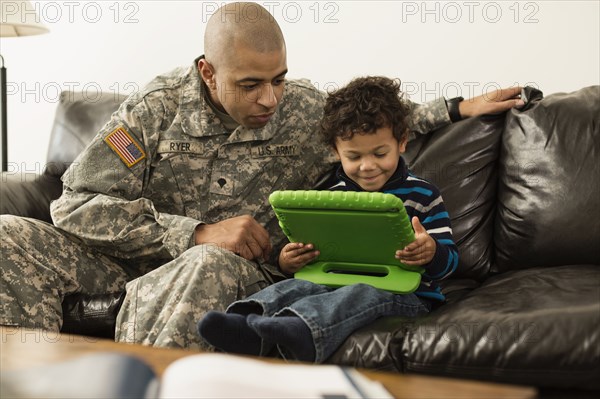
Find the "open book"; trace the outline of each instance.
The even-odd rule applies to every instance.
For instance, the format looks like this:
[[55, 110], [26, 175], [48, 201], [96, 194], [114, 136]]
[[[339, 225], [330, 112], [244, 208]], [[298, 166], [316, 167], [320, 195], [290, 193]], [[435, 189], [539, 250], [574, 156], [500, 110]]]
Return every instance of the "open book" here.
[[368, 379], [355, 370], [331, 365], [310, 365], [278, 363], [231, 355], [210, 353], [186, 356], [169, 365], [160, 380], [148, 365], [136, 357], [114, 353], [100, 353], [87, 355], [60, 363], [54, 363], [40, 367], [2, 372], [0, 382], [2, 398], [199, 398], [319, 398], [329, 399], [358, 398], [393, 398], [380, 383]]

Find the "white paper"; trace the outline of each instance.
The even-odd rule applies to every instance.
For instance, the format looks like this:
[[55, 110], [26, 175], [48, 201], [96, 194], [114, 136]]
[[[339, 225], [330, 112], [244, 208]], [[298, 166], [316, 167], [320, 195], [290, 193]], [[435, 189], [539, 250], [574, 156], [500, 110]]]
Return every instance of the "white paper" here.
[[368, 379], [354, 370], [345, 370], [338, 366], [320, 365], [303, 365], [267, 362], [245, 357], [222, 354], [200, 354], [186, 357], [176, 361], [169, 366], [163, 375], [159, 397], [164, 399], [173, 398], [255, 398], [260, 399], [279, 398], [364, 398], [375, 397], [384, 399], [393, 397], [379, 383]]

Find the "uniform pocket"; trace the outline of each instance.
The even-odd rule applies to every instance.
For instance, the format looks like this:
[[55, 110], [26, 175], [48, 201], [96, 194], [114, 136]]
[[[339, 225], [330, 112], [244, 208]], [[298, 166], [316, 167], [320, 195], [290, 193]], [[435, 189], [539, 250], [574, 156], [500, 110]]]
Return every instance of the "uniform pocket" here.
[[207, 192], [207, 175], [210, 163], [209, 159], [204, 158], [190, 154], [176, 154], [169, 157], [169, 162], [173, 173], [173, 177], [177, 185], [185, 211], [185, 215], [198, 220], [202, 220], [202, 216], [205, 210], [202, 205], [207, 199], [203, 198], [201, 193]]

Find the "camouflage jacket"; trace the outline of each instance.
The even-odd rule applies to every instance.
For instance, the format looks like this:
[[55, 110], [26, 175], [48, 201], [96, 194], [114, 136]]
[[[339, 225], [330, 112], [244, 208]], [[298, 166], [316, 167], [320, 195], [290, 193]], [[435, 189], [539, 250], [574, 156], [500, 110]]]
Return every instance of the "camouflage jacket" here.
[[[283, 97], [276, 113], [264, 128], [248, 129], [241, 126], [232, 131], [225, 128], [207, 101], [195, 62], [191, 68], [180, 68], [156, 78], [141, 91], [129, 97], [79, 156], [62, 178], [64, 185], [62, 196], [51, 204], [51, 213], [55, 225], [108, 255], [124, 259], [166, 261], [176, 258], [194, 244], [193, 233], [198, 223], [214, 223], [224, 219], [245, 214], [251, 215], [269, 231], [275, 249], [285, 240], [267, 200], [273, 190], [310, 188], [331, 166], [330, 150], [317, 138], [317, 130], [326, 94], [319, 91], [307, 80], [287, 80]], [[425, 133], [450, 122], [443, 98], [423, 105], [413, 104], [413, 131]]]

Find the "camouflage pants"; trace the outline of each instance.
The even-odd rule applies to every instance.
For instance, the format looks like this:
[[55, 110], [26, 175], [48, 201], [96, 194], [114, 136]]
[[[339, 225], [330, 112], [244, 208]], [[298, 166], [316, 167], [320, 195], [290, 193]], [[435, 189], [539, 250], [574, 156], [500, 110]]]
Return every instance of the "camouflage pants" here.
[[91, 249], [80, 242], [75, 238], [47, 223], [37, 220], [2, 214], [0, 218], [1, 242], [0, 262], [1, 266], [0, 289], [0, 324], [59, 331], [62, 325], [62, 300], [66, 295], [77, 292], [93, 294], [122, 292], [127, 281], [139, 275], [135, 270], [116, 263], [114, 259]]
[[197, 331], [197, 323], [208, 310], [224, 311], [229, 304], [257, 292], [269, 284], [265, 275], [259, 269], [256, 263], [248, 261], [226, 250], [214, 245], [200, 245], [189, 249], [178, 258], [139, 278], [128, 283], [126, 297], [117, 319], [116, 340], [123, 342], [132, 342], [164, 347], [209, 349], [208, 345], [202, 340]]

